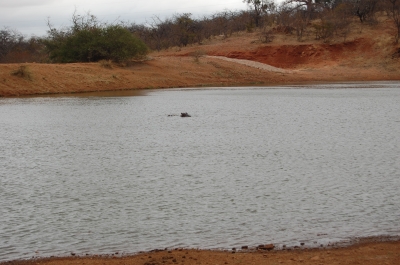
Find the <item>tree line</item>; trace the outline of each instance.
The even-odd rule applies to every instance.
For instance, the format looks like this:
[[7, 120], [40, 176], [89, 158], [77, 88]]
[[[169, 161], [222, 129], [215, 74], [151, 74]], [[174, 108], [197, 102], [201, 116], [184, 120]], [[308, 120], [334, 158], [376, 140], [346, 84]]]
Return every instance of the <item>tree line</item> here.
[[123, 61], [135, 57], [145, 55], [149, 49], [158, 51], [176, 46], [182, 47], [193, 44], [200, 44], [216, 36], [227, 38], [238, 32], [259, 30], [262, 34], [260, 40], [264, 42], [272, 41], [274, 33], [281, 32], [296, 35], [299, 41], [303, 40], [305, 33], [309, 34], [310, 28], [316, 39], [327, 41], [334, 36], [341, 36], [345, 40], [349, 30], [350, 21], [354, 18], [358, 19], [360, 23], [376, 24], [375, 14], [379, 11], [384, 12], [394, 24], [396, 31], [394, 36], [395, 42], [399, 43], [400, 33], [400, 0], [287, 0], [279, 4], [273, 0], [238, 0], [247, 4], [248, 10], [232, 11], [227, 10], [195, 19], [190, 13], [176, 14], [171, 17], [163, 19], [155, 15], [143, 24], [120, 22], [111, 24], [99, 22], [97, 18], [89, 13], [80, 15], [75, 12], [72, 17], [72, 25], [66, 28], [55, 29], [49, 20], [47, 35], [42, 37], [25, 37], [16, 30], [5, 27], [0, 30], [0, 63], [37, 62], [89, 62], [102, 60]]

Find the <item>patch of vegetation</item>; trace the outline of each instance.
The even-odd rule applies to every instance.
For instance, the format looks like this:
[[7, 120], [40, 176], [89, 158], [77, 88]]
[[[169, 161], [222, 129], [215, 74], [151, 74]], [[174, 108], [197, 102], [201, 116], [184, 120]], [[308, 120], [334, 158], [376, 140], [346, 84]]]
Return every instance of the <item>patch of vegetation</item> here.
[[260, 36], [259, 37], [260, 42], [263, 43], [269, 43], [273, 41], [274, 37], [272, 30], [268, 29], [263, 29]]
[[84, 16], [74, 14], [72, 19], [73, 23], [69, 28], [59, 30], [54, 28], [48, 23], [49, 29], [48, 33], [49, 35], [43, 42], [49, 54], [50, 59], [54, 62], [64, 63], [83, 62], [97, 62], [103, 60], [110, 60], [116, 62], [122, 62], [138, 56], [143, 56], [148, 53], [148, 48], [140, 39], [136, 37], [121, 25], [115, 25], [101, 24], [95, 16], [88, 14]]
[[11, 75], [19, 77], [24, 79], [29, 80], [31, 81], [33, 78], [32, 74], [28, 66], [22, 65], [17, 69], [11, 72]]
[[380, 22], [375, 18], [375, 14], [384, 14], [392, 22], [397, 30], [393, 31], [396, 43], [400, 42], [400, 0], [251, 0], [241, 0], [249, 6], [247, 10], [230, 11], [226, 10], [196, 19], [189, 13], [177, 14], [164, 19], [154, 16], [144, 24], [117, 22], [110, 24], [101, 22], [94, 16], [89, 13], [83, 15], [73, 14], [71, 26], [59, 29], [54, 28], [48, 21], [48, 35], [42, 38], [33, 37], [29, 39], [15, 30], [5, 27], [0, 30], [0, 63], [49, 62], [65, 63], [74, 62], [95, 62], [103, 60], [110, 60], [114, 62], [123, 63], [137, 57], [144, 57], [148, 51], [147, 47], [158, 51], [172, 48], [179, 52], [182, 47], [195, 44], [203, 44], [214, 39], [226, 39], [238, 32], [261, 32], [258, 41], [262, 43], [269, 43], [274, 41], [274, 34], [280, 33], [288, 35], [296, 34], [298, 41], [310, 40], [310, 37], [327, 43], [339, 37], [345, 41], [349, 33], [357, 31], [356, 20], [360, 24], [373, 25]]
[[113, 65], [111, 60], [100, 60], [99, 62], [100, 66], [104, 68], [111, 69], [113, 68]]
[[199, 63], [200, 61], [200, 57], [202, 57], [206, 55], [206, 52], [202, 50], [196, 50], [195, 52], [191, 53], [191, 55], [194, 59], [194, 62]]
[[317, 40], [321, 39], [325, 42], [327, 42], [327, 40], [333, 36], [334, 32], [334, 27], [333, 23], [327, 22], [328, 21], [323, 21], [319, 24], [315, 24], [313, 25], [315, 32], [316, 38]]

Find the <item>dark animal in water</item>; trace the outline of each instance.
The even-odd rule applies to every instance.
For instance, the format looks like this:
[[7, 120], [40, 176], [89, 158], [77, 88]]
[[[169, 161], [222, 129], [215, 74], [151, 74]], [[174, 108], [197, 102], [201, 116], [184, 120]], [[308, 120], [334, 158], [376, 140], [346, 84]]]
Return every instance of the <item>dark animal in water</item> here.
[[185, 113], [181, 113], [180, 117], [191, 117], [187, 112]]

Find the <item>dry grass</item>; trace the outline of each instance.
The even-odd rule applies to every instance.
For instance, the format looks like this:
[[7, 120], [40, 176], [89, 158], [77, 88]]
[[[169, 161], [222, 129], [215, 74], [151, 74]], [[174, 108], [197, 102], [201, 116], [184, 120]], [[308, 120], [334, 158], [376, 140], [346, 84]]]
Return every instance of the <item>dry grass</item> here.
[[100, 60], [99, 62], [100, 66], [107, 69], [111, 69], [113, 68], [113, 64], [111, 60]]
[[11, 75], [15, 76], [28, 80], [32, 80], [33, 78], [33, 76], [28, 66], [22, 65], [19, 68], [11, 72]]
[[199, 63], [200, 61], [200, 57], [202, 57], [206, 55], [206, 52], [203, 50], [197, 50], [189, 54], [194, 58], [194, 62]]

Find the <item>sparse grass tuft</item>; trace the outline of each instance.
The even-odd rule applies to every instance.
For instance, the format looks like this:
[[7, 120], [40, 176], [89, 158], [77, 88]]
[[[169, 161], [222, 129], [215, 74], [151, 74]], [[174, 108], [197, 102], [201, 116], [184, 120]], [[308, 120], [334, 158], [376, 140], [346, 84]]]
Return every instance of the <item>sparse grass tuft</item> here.
[[100, 60], [99, 62], [100, 66], [104, 68], [111, 69], [113, 68], [113, 65], [111, 60]]
[[122, 68], [131, 67], [144, 62], [153, 60], [155, 58], [148, 56], [137, 56], [129, 60], [126, 60], [115, 63], [117, 64], [115, 65]]
[[196, 50], [195, 52], [191, 53], [191, 57], [192, 55], [194, 59], [194, 62], [199, 63], [200, 61], [200, 57], [204, 56], [205, 54], [206, 56], [206, 52], [202, 50]]
[[32, 80], [32, 74], [28, 66], [22, 65], [16, 70], [14, 70], [11, 74], [15, 76], [23, 78], [27, 80]]

